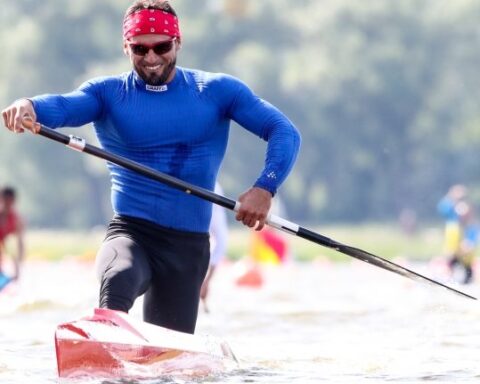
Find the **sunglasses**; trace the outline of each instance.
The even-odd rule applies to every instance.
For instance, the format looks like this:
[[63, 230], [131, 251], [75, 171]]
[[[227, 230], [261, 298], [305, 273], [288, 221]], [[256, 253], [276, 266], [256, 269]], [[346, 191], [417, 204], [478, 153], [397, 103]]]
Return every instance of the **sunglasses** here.
[[128, 44], [131, 50], [135, 55], [139, 56], [143, 56], [147, 55], [151, 48], [156, 55], [160, 55], [164, 54], [168, 52], [172, 49], [174, 41], [177, 39], [175, 37], [170, 40], [157, 43], [153, 45], [139, 44], [131, 43]]

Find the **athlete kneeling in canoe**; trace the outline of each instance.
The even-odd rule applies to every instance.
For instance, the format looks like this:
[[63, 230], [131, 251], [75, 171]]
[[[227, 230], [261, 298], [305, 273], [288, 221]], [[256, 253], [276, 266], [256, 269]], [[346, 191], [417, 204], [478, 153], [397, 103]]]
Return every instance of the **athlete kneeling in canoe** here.
[[[236, 78], [225, 74], [211, 73], [176, 66], [177, 54], [183, 44], [176, 13], [167, 1], [135, 1], [126, 12], [123, 23], [123, 49], [133, 65], [133, 70], [122, 75], [96, 78], [86, 82], [73, 92], [61, 95], [43, 95], [17, 101], [3, 111], [5, 126], [12, 131], [21, 132], [30, 128], [21, 124], [24, 117], [52, 127], [79, 126], [93, 122], [98, 139], [105, 149], [206, 189], [213, 190], [218, 171], [226, 149], [231, 120], [268, 142], [264, 169], [251, 188], [239, 197], [241, 206], [235, 218], [250, 227], [262, 230], [274, 195], [294, 164], [300, 144], [300, 136], [293, 124], [276, 108], [253, 93], [249, 87]], [[194, 333], [198, 309], [200, 288], [209, 264], [209, 238], [208, 231], [212, 207], [210, 203], [158, 183], [109, 162], [112, 183], [111, 198], [115, 215], [109, 225], [105, 240], [97, 256], [97, 266], [101, 283], [99, 303], [100, 307], [128, 312], [138, 297], [144, 293], [144, 321], [183, 332]], [[34, 123], [32, 130], [40, 128]]]

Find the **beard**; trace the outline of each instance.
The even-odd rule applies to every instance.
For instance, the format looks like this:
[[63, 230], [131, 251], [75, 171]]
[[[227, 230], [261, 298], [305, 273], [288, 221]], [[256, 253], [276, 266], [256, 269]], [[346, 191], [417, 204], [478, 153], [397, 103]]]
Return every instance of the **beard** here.
[[163, 69], [161, 73], [149, 73], [145, 71], [137, 66], [135, 66], [135, 69], [138, 74], [144, 81], [147, 84], [155, 86], [165, 84], [170, 75], [174, 69], [176, 65], [176, 58], [175, 58], [167, 64]]

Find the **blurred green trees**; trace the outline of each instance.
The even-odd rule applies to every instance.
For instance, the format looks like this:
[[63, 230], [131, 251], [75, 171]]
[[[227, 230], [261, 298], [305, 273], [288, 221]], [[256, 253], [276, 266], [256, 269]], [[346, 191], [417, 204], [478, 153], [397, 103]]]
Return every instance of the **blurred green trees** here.
[[[435, 204], [451, 183], [462, 182], [468, 185], [480, 203], [480, 177], [478, 155], [480, 148], [480, 72], [476, 69], [480, 59], [480, 3], [475, 1], [419, 0], [390, 1], [304, 0], [294, 2], [282, 0], [243, 1], [215, 0], [172, 0], [180, 17], [184, 45], [179, 57], [179, 65], [233, 74], [247, 82], [258, 94], [279, 107], [299, 128], [304, 139], [297, 165], [280, 193], [291, 217], [301, 221], [321, 224], [330, 221], [394, 220], [404, 208], [414, 209], [421, 220], [435, 217]], [[16, 98], [41, 93], [58, 93], [71, 90], [90, 77], [129, 70], [129, 64], [121, 49], [121, 21], [129, 1], [111, 0], [77, 2], [60, 0], [18, 0], [2, 4], [0, 19], [0, 104], [3, 108]], [[4, 130], [0, 134], [0, 184], [10, 183], [19, 188], [22, 208], [32, 225], [82, 227], [105, 223], [110, 216], [108, 175], [102, 163], [30, 135], [13, 135]], [[262, 167], [265, 144], [238, 127], [233, 127], [229, 148], [220, 176], [227, 195], [235, 197], [253, 183]], [[75, 131], [95, 143], [90, 127]]]

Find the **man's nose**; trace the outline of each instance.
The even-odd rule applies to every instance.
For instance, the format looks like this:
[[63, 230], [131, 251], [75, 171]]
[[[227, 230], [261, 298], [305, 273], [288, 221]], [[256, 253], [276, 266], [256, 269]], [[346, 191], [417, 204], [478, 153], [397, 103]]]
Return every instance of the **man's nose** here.
[[153, 50], [154, 49], [149, 49], [146, 55], [145, 56], [145, 60], [152, 63], [156, 61], [157, 60], [157, 56]]

